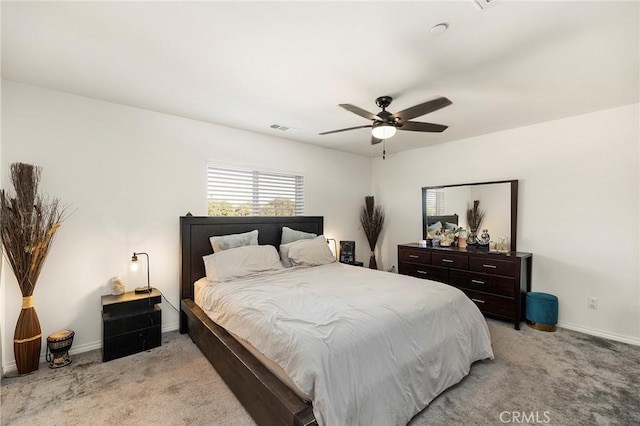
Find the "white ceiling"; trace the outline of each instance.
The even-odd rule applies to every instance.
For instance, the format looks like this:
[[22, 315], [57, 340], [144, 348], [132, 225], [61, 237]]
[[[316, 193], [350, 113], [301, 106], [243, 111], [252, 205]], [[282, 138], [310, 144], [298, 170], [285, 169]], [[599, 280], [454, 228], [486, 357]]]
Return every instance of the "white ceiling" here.
[[[395, 112], [439, 96], [449, 97], [453, 105], [415, 120], [449, 125], [444, 134], [400, 132], [385, 145], [390, 153], [638, 102], [640, 90], [639, 3], [602, 1], [534, 2], [495, 0], [484, 11], [472, 0], [437, 2], [2, 2], [2, 78], [43, 87], [370, 156], [380, 155], [381, 145], [371, 146], [369, 128], [319, 137], [318, 132], [368, 124], [367, 120], [337, 106], [347, 102], [376, 113], [375, 98], [386, 94], [395, 98], [388, 110]], [[449, 31], [438, 37], [429, 31], [437, 23], [448, 23]], [[275, 122], [292, 128], [285, 132], [268, 127]]]

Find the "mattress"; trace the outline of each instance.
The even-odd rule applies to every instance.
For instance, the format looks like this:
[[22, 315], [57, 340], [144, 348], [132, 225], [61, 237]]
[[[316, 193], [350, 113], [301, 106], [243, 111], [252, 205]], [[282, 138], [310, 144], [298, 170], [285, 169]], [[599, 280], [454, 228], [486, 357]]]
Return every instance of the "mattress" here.
[[[282, 368], [258, 350], [249, 342], [231, 331], [227, 330], [233, 337], [237, 341], [255, 357], [277, 377], [281, 381], [299, 397], [304, 400], [309, 402], [312, 400], [310, 395], [306, 394], [299, 388]], [[194, 283], [194, 291], [196, 302], [196, 304], [202, 308], [198, 301], [202, 301], [205, 297], [203, 291], [206, 292], [210, 290], [210, 285], [213, 283], [205, 278], [202, 278]]]
[[404, 425], [440, 393], [467, 375], [473, 362], [493, 357], [488, 327], [478, 308], [459, 289], [427, 280], [340, 264], [303, 268], [292, 268], [227, 282], [213, 283], [202, 279], [195, 288], [195, 301], [211, 319], [277, 366], [292, 389], [312, 400], [314, 413], [319, 425]]
[[299, 397], [307, 402], [311, 402], [311, 397], [298, 388], [297, 386], [282, 368], [259, 351], [248, 342], [235, 334], [230, 332], [230, 334], [267, 368], [280, 380], [292, 390]]

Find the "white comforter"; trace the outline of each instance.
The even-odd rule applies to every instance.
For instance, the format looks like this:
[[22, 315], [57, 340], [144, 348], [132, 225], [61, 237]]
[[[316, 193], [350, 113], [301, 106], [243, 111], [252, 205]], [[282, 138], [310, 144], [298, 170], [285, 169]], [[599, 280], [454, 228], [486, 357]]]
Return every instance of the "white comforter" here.
[[218, 324], [247, 341], [282, 368], [299, 388], [312, 397], [314, 414], [319, 425], [404, 425], [441, 392], [461, 380], [469, 371], [472, 362], [493, 357], [487, 324], [475, 304], [456, 288], [431, 281], [341, 264], [332, 264], [308, 268], [294, 268], [230, 282], [218, 283], [200, 288], [196, 295], [196, 303]]

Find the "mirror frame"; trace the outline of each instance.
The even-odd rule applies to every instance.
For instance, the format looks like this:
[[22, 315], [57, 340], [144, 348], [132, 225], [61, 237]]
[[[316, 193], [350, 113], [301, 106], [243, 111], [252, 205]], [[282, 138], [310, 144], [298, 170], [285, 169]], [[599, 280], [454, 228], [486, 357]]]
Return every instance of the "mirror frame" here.
[[432, 189], [440, 189], [452, 187], [471, 186], [510, 183], [510, 206], [511, 204], [510, 219], [511, 234], [510, 249], [512, 252], [516, 252], [517, 234], [517, 215], [518, 193], [518, 180], [505, 180], [503, 181], [494, 181], [445, 185], [426, 187], [422, 187], [422, 222], [423, 230], [422, 234], [424, 239], [426, 239], [427, 219], [427, 190]]

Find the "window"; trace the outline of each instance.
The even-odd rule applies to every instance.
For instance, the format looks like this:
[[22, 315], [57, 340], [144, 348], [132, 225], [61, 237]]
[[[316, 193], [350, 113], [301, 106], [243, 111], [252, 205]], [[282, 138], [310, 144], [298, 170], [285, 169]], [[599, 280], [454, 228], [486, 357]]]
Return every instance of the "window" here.
[[429, 189], [426, 193], [426, 206], [427, 216], [437, 216], [444, 215], [445, 209], [445, 202], [444, 198], [445, 194], [443, 188], [439, 188], [435, 189]]
[[207, 169], [208, 207], [208, 216], [295, 216], [304, 214], [304, 180], [303, 176], [272, 172], [221, 167], [208, 165]]

